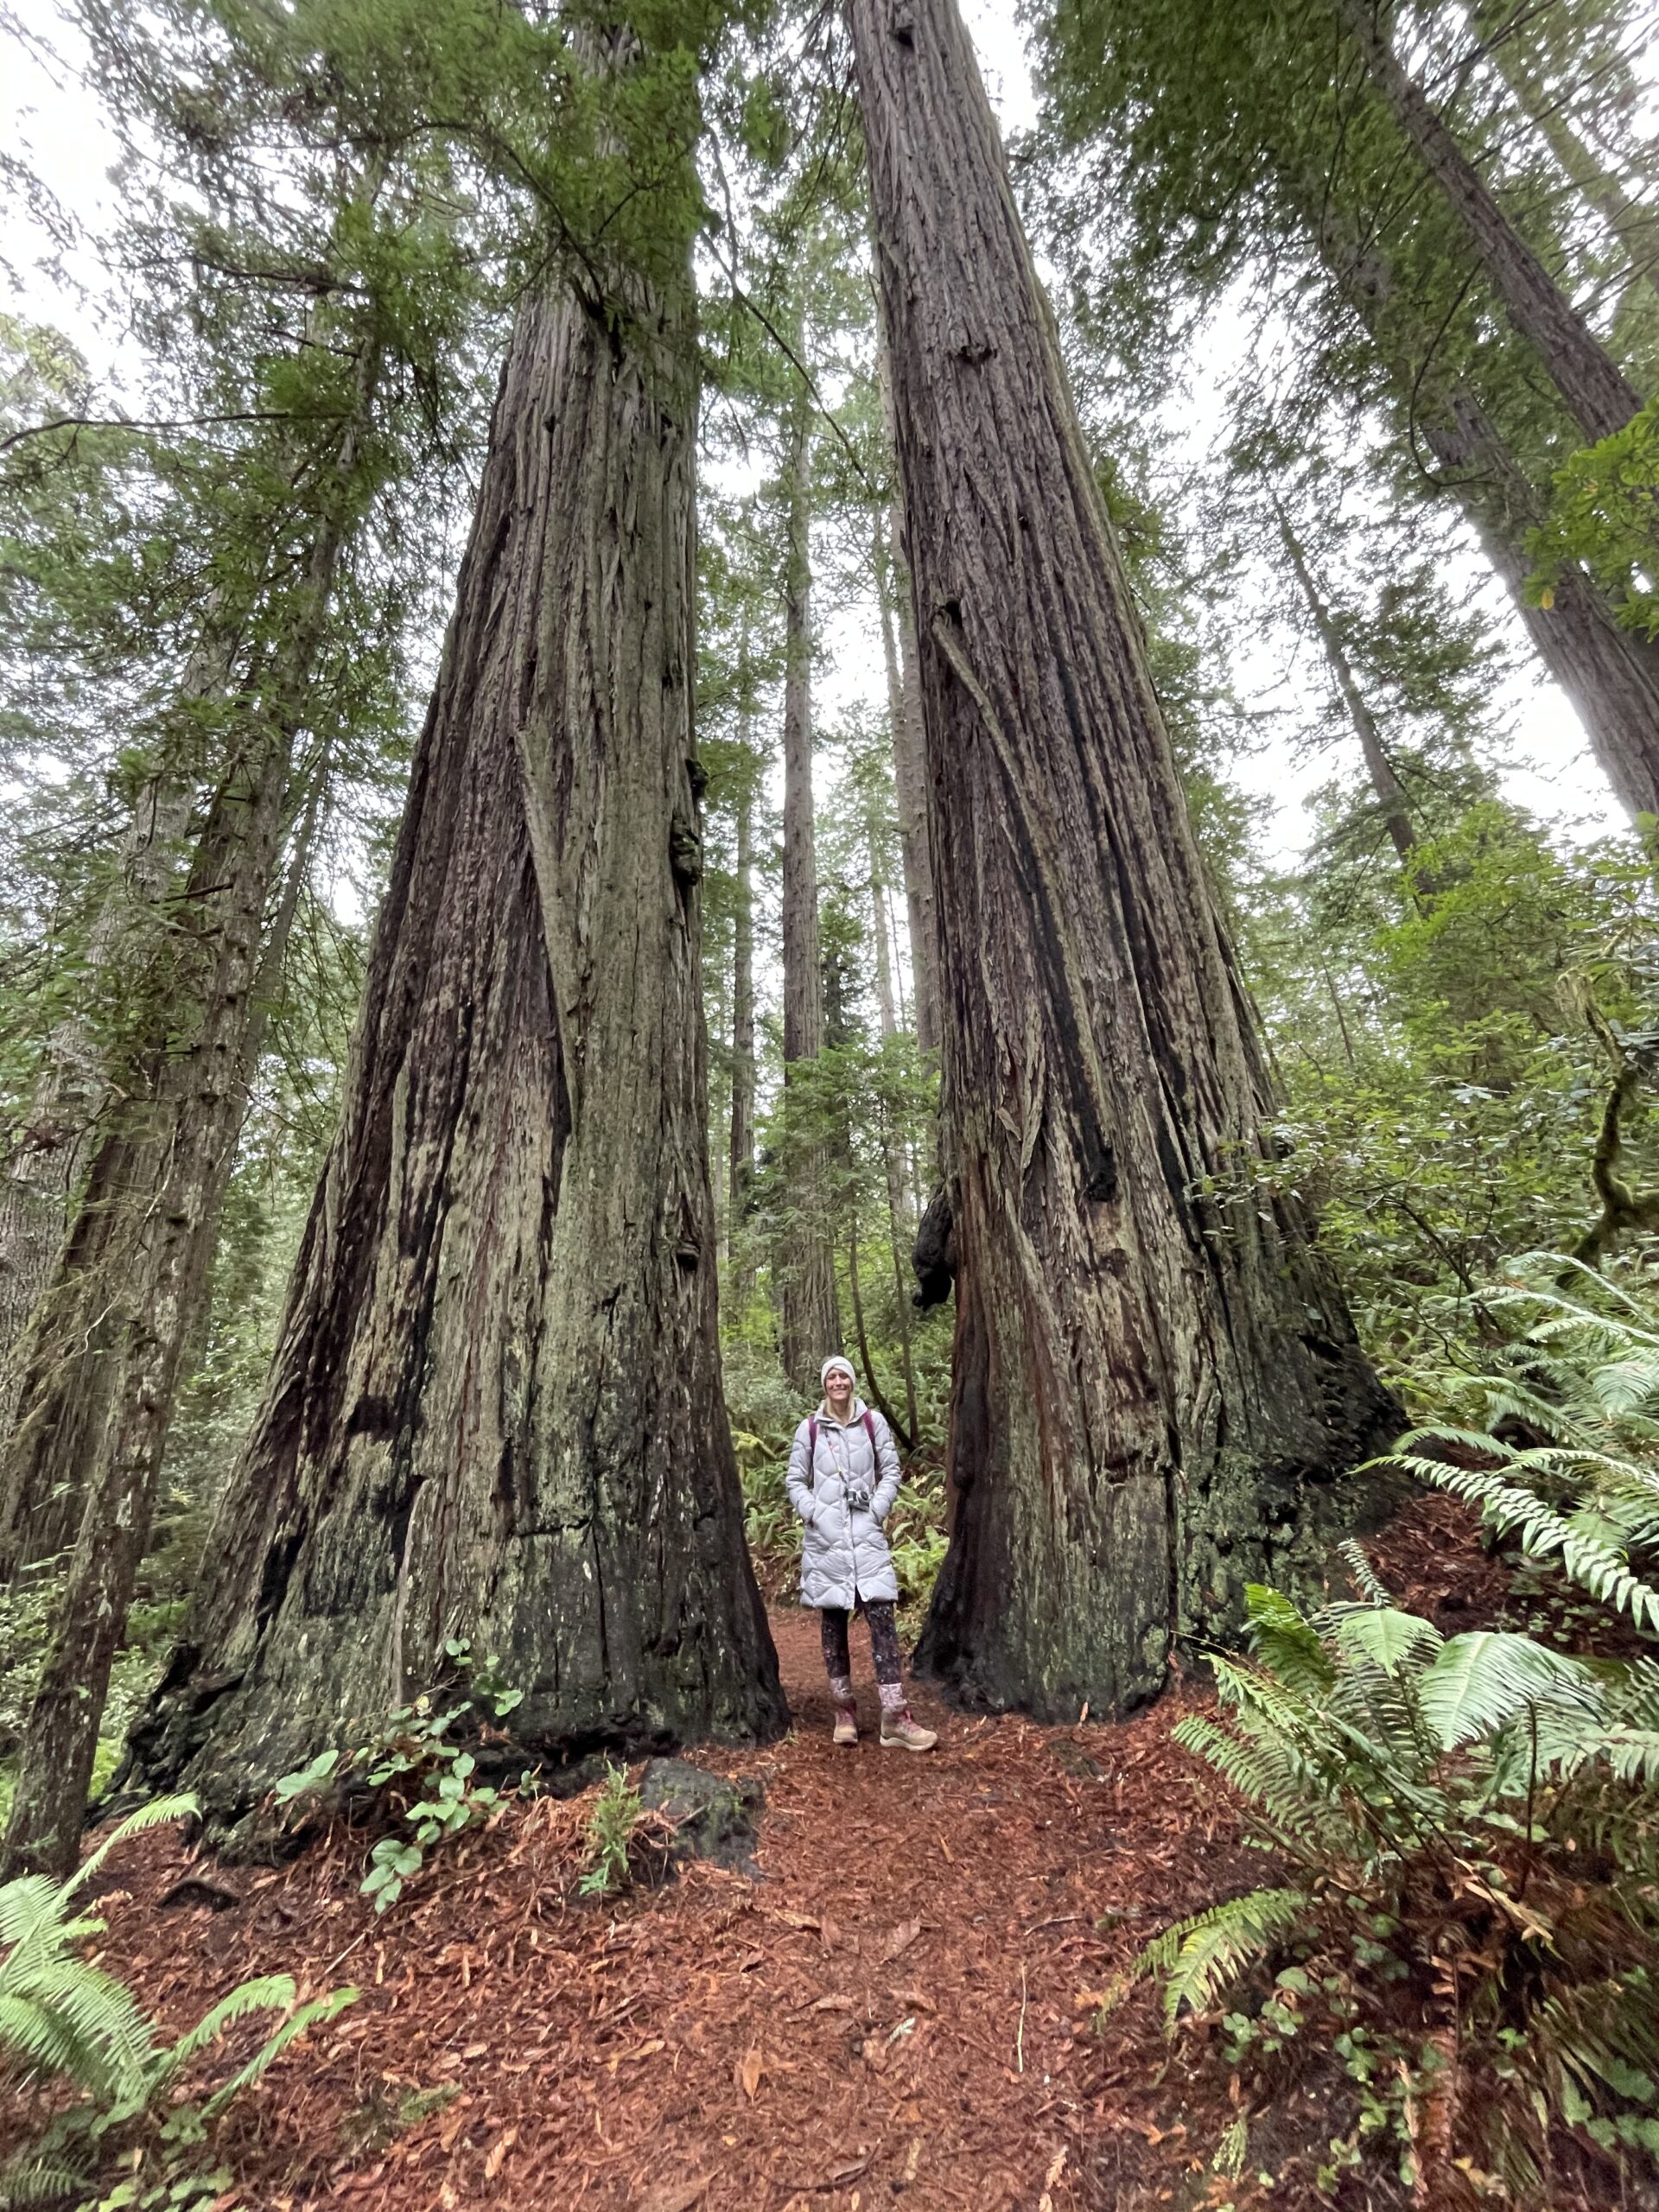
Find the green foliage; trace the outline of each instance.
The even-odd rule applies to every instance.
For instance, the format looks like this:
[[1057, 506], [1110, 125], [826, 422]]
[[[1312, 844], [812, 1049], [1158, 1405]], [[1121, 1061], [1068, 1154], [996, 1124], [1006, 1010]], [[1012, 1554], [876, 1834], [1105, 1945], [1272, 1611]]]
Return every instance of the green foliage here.
[[1539, 565], [1532, 589], [1541, 606], [1553, 606], [1554, 584], [1562, 568], [1579, 563], [1594, 577], [1613, 605], [1622, 624], [1650, 639], [1659, 638], [1659, 402], [1652, 402], [1611, 436], [1571, 456], [1556, 473], [1548, 520], [1534, 537], [1533, 550]]
[[[373, 1899], [377, 1913], [387, 1911], [422, 1869], [428, 1852], [474, 1827], [487, 1826], [499, 1818], [506, 1792], [477, 1780], [478, 1758], [451, 1734], [462, 1721], [505, 1720], [522, 1701], [524, 1692], [504, 1681], [495, 1656], [479, 1660], [466, 1639], [451, 1637], [445, 1643], [445, 1682], [391, 1712], [376, 1736], [346, 1756], [331, 1748], [274, 1782], [272, 1798], [289, 1817], [306, 1816], [357, 1783], [367, 1793], [381, 1793], [397, 1808], [397, 1827], [375, 1842], [359, 1892]], [[533, 1778], [526, 1771], [518, 1787], [527, 1790]]]
[[[1417, 851], [1412, 885], [1333, 907], [1330, 874], [1310, 881], [1294, 904], [1251, 919], [1254, 973], [1285, 1095], [1274, 1160], [1260, 1171], [1268, 1188], [1313, 1203], [1367, 1344], [1418, 1404], [1442, 1403], [1445, 1374], [1464, 1360], [1470, 1330], [1494, 1340], [1502, 1333], [1487, 1293], [1515, 1251], [1572, 1248], [1597, 1212], [1590, 1168], [1612, 1071], [1581, 1006], [1588, 998], [1621, 1036], [1645, 1026], [1655, 918], [1652, 875], [1633, 842], [1567, 849], [1510, 810], [1484, 801]], [[1650, 1108], [1641, 1100], [1624, 1122], [1628, 1174], [1640, 1186], [1651, 1179], [1656, 1154]]]
[[[1249, 1592], [1255, 1662], [1217, 1659], [1217, 1683], [1228, 1722], [1190, 1713], [1175, 1736], [1244, 1796], [1260, 1841], [1293, 1879], [1218, 1904], [1168, 1929], [1140, 1953], [1128, 1976], [1161, 1975], [1170, 2028], [1218, 2025], [1228, 2061], [1273, 2081], [1299, 2035], [1337, 2050], [1357, 2101], [1357, 2124], [1332, 2144], [1330, 2173], [1385, 2153], [1420, 2191], [1435, 2186], [1423, 2165], [1424, 2101], [1442, 2113], [1445, 2139], [1524, 2206], [1548, 2203], [1555, 2132], [1579, 2132], [1617, 2164], [1659, 2163], [1659, 2037], [1653, 2006], [1659, 1946], [1653, 1878], [1659, 1858], [1659, 1664], [1650, 1658], [1583, 1660], [1524, 1635], [1486, 1630], [1444, 1638], [1433, 1623], [1395, 1608], [1367, 1563], [1360, 1578], [1367, 1599], [1306, 1616], [1276, 1592]], [[1277, 1962], [1266, 1997], [1215, 2018], [1215, 2005]], [[1562, 1545], [1566, 1570], [1594, 1592], [1604, 1586], [1599, 1558]], [[1497, 1439], [1445, 1439], [1498, 1454]]]
[[633, 1878], [631, 1854], [644, 1817], [639, 1793], [629, 1782], [626, 1768], [607, 1764], [606, 1777], [595, 1797], [587, 1831], [588, 1865], [579, 1883], [579, 1894], [590, 1897], [610, 1897], [628, 1888]]
[[[80, 1909], [80, 1896], [114, 1850], [139, 1831], [194, 1815], [196, 1801], [182, 1796], [156, 1800], [122, 1822], [60, 1887], [41, 1876], [21, 1876], [0, 1888], [0, 2046], [30, 2082], [64, 2081], [77, 2099], [52, 2120], [41, 2140], [17, 2153], [0, 2174], [0, 2203], [20, 2204], [96, 2190], [95, 2173], [119, 2162], [127, 2177], [100, 2199], [105, 2207], [181, 2204], [223, 2192], [231, 2177], [205, 2164], [210, 2130], [232, 2101], [309, 2028], [335, 2018], [359, 1993], [346, 1986], [301, 2005], [291, 1978], [268, 1974], [240, 1984], [177, 2040], [164, 2042], [130, 1989], [83, 1954], [106, 1923]], [[250, 2057], [205, 2095], [181, 2102], [174, 2094], [208, 2051], [242, 2020], [260, 2012], [286, 2015]]]

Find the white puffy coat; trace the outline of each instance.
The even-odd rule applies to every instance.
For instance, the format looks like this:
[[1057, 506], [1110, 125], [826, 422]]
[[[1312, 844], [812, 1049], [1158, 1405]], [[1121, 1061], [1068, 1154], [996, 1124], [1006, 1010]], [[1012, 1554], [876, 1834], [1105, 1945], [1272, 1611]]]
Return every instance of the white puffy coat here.
[[[816, 1453], [810, 1446], [811, 1421], [802, 1421], [792, 1444], [787, 1480], [788, 1495], [804, 1527], [801, 1576], [801, 1601], [804, 1606], [852, 1608], [857, 1599], [896, 1600], [899, 1591], [884, 1526], [902, 1479], [897, 1450], [887, 1421], [855, 1396], [848, 1421], [840, 1424], [823, 1405], [817, 1414]], [[849, 1507], [845, 1494], [849, 1485], [872, 1494], [868, 1510]]]

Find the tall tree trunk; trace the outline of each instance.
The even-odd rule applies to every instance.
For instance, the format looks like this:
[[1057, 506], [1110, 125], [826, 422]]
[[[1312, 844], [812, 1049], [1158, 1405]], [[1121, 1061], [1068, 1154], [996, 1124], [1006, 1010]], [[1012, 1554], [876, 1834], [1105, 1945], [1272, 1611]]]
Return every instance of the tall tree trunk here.
[[188, 1637], [133, 1745], [142, 1775], [187, 1778], [223, 1818], [254, 1802], [284, 1767], [356, 1733], [433, 1675], [447, 1636], [470, 1635], [524, 1693], [514, 1732], [549, 1754], [775, 1732], [786, 1715], [743, 1538], [741, 1497], [720, 1384], [700, 969], [700, 837], [694, 786], [692, 474], [696, 412], [688, 244], [683, 273], [659, 291], [633, 281], [620, 308], [551, 289], [521, 303], [499, 394], [476, 516], [370, 960], [341, 1116], [302, 1242], [264, 1402], [219, 1512]]
[[1371, 785], [1390, 839], [1402, 864], [1409, 863], [1417, 841], [1406, 792], [1387, 754], [1374, 716], [1362, 693], [1337, 627], [1320, 594], [1286, 512], [1275, 495], [1272, 503], [1282, 543], [1313, 623], [1329, 669], [1357, 739]]
[[[783, 968], [785, 1079], [789, 1084], [802, 1064], [815, 1060], [824, 1048], [825, 1019], [817, 905], [810, 709], [810, 413], [804, 393], [794, 403], [786, 474], [785, 677], [784, 741]], [[826, 1166], [821, 1146], [791, 1141], [787, 1162], [789, 1204], [795, 1221], [780, 1249], [782, 1364], [796, 1389], [815, 1395], [821, 1361], [841, 1344], [832, 1240], [827, 1216]]]
[[1316, 1570], [1322, 1531], [1356, 1503], [1338, 1478], [1392, 1431], [1398, 1412], [1371, 1372], [1299, 1206], [1264, 1190], [1266, 1087], [1247, 1006], [1217, 926], [1128, 589], [1061, 370], [1058, 343], [1017, 218], [997, 133], [955, 0], [849, 0], [867, 143], [920, 662], [941, 928], [944, 1109], [957, 1191], [957, 1317], [948, 1453], [957, 1499], [951, 1545], [918, 1657], [973, 1700], [1055, 1718], [1123, 1712], [1159, 1692], [1178, 1629], [1236, 1634], [1246, 1580], [1300, 1580]]
[[[81, 1196], [18, 1351], [16, 1421], [0, 1444], [0, 1581], [74, 1543], [97, 1485], [128, 1479], [122, 1399], [134, 1364], [168, 1382], [137, 1422], [133, 1482], [154, 1484], [172, 1414], [178, 1370], [206, 1292], [225, 1179], [213, 1163], [217, 1146], [236, 1144], [249, 1083], [233, 1071], [238, 1054], [257, 1052], [264, 1016], [251, 970], [244, 975], [243, 910], [255, 909], [254, 956], [279, 854], [294, 739], [303, 721], [345, 538], [359, 515], [359, 456], [384, 358], [378, 342], [365, 342], [357, 356], [354, 412], [323, 478], [310, 544], [296, 557], [291, 595], [264, 610], [277, 643], [245, 678], [246, 711], [233, 756], [210, 801], [185, 881], [179, 881], [178, 847], [195, 785], [177, 766], [156, 779], [136, 825], [120, 892], [100, 917], [96, 955], [136, 969], [135, 996], [150, 1010], [122, 1067], [94, 1069], [84, 1025], [73, 1048], [81, 1063], [56, 1104], [67, 1139], [88, 1151]], [[210, 635], [186, 674], [182, 720], [202, 697], [226, 695], [231, 664], [224, 639]], [[174, 1228], [179, 1249], [159, 1235], [156, 1215], [170, 1180], [182, 1175], [191, 1185]], [[156, 1323], [143, 1312], [150, 1267], [178, 1273], [178, 1292], [157, 1288]], [[181, 1033], [196, 1040], [181, 1055]]]
[[[86, 1169], [89, 1135], [109, 1090], [109, 1075], [88, 1014], [74, 1009], [55, 1027], [0, 1192], [0, 1580], [9, 1580], [18, 1567], [56, 1556], [73, 1541], [84, 1495], [66, 1481], [41, 1491], [42, 1471], [35, 1455], [8, 1451], [20, 1402], [38, 1355], [30, 1328], [49, 1290], [67, 1235], [73, 1199]], [[91, 977], [105, 981], [118, 961], [124, 974], [140, 974], [156, 939], [171, 931], [172, 897], [181, 887], [180, 852], [196, 793], [194, 778], [170, 760], [157, 767], [140, 792], [124, 842], [120, 874], [90, 931], [86, 963]], [[211, 632], [188, 664], [179, 703], [185, 718], [202, 696], [224, 696], [230, 671], [223, 641]], [[92, 1403], [79, 1408], [95, 1431]]]
[[[1461, 385], [1447, 390], [1427, 375], [1396, 328], [1399, 308], [1391, 266], [1373, 245], [1362, 246], [1331, 219], [1319, 219], [1317, 199], [1309, 200], [1309, 217], [1325, 264], [1382, 357], [1405, 414], [1440, 466], [1441, 486], [1462, 506], [1548, 671], [1569, 699], [1613, 794], [1631, 817], [1659, 814], [1659, 644], [1624, 628], [1604, 595], [1581, 570], [1567, 567], [1556, 577], [1553, 608], [1533, 604], [1528, 587], [1535, 565], [1528, 548], [1529, 535], [1544, 518], [1545, 502], [1471, 391]], [[1417, 338], [1427, 351], [1433, 335], [1424, 331]]]
[[[110, 1679], [145, 1550], [181, 1368], [207, 1292], [220, 1213], [296, 898], [292, 882], [269, 933], [264, 922], [278, 862], [293, 743], [321, 638], [344, 531], [339, 512], [321, 527], [290, 628], [245, 750], [215, 795], [186, 890], [178, 965], [192, 976], [194, 1030], [181, 1052], [175, 1033], [184, 1008], [170, 1001], [137, 1091], [113, 1116], [94, 1157], [73, 1249], [81, 1268], [66, 1287], [83, 1313], [89, 1293], [100, 1301], [80, 1354], [29, 1378], [41, 1386], [34, 1402], [26, 1397], [17, 1436], [51, 1482], [82, 1497], [79, 1533], [21, 1747], [4, 1851], [4, 1877], [39, 1870], [62, 1879], [74, 1867]], [[79, 1374], [100, 1414], [96, 1427], [63, 1394]], [[340, 461], [341, 480], [351, 474], [354, 432]]]
[[1521, 108], [1585, 203], [1598, 212], [1630, 259], [1630, 283], [1645, 283], [1649, 289], [1659, 293], [1659, 220], [1630, 192], [1621, 177], [1576, 130], [1541, 80], [1528, 48], [1528, 32], [1537, 13], [1530, 0], [1517, 8], [1511, 0], [1476, 0], [1471, 16], [1485, 50]]
[[896, 534], [891, 518], [886, 533], [878, 517], [874, 558], [894, 761], [895, 790], [909, 932], [918, 1044], [923, 1053], [937, 1052], [940, 1042], [938, 931], [932, 862], [928, 846], [928, 810], [919, 694], [908, 585], [899, 577]]
[[875, 967], [875, 985], [880, 1033], [884, 1042], [894, 1036], [897, 1029], [893, 976], [884, 899], [884, 889], [874, 817], [867, 823], [867, 844], [870, 874], [869, 885]]
[[1598, 442], [1621, 429], [1641, 407], [1641, 397], [1498, 205], [1454, 137], [1399, 60], [1377, 17], [1383, 0], [1338, 0], [1341, 21], [1363, 60], [1378, 92], [1462, 226], [1478, 261], [1516, 329], [1528, 340], [1588, 442]]
[[754, 1029], [753, 893], [753, 789], [746, 783], [737, 803], [736, 902], [734, 925], [732, 1086], [729, 1138], [728, 1229], [733, 1307], [741, 1312], [747, 1304], [753, 1287], [754, 1267], [749, 1250], [751, 1205], [754, 1171], [755, 1044]]

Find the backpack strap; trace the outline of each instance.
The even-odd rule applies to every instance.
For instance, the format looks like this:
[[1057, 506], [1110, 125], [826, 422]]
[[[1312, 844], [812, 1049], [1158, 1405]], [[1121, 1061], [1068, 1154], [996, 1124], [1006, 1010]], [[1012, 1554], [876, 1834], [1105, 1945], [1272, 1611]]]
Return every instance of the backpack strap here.
[[816, 1487], [816, 1452], [819, 1427], [816, 1415], [809, 1418], [808, 1427], [809, 1442], [809, 1482], [811, 1486]]
[[870, 1444], [874, 1467], [879, 1471], [876, 1440], [873, 1414], [868, 1406], [861, 1417]]

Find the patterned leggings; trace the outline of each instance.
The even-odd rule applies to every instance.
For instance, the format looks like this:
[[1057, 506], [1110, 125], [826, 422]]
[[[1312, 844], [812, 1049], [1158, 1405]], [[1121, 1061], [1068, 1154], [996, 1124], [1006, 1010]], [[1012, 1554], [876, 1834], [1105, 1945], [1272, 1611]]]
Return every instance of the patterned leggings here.
[[[869, 1626], [873, 1660], [881, 1707], [888, 1712], [903, 1710], [907, 1701], [903, 1682], [893, 1602], [866, 1599], [861, 1601]], [[823, 1657], [832, 1694], [837, 1705], [852, 1705], [854, 1698], [849, 1639], [849, 1611], [842, 1607], [821, 1608], [821, 1632]]]

